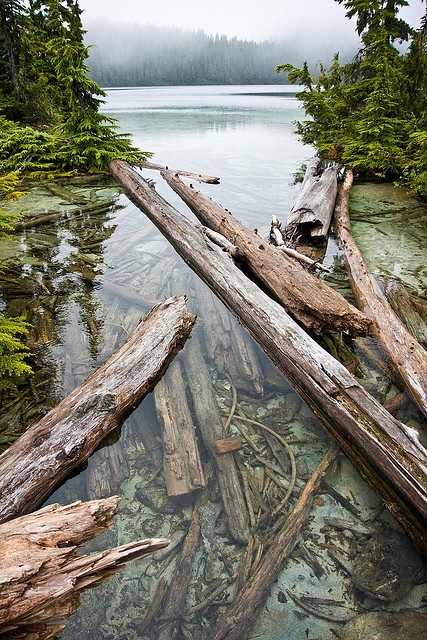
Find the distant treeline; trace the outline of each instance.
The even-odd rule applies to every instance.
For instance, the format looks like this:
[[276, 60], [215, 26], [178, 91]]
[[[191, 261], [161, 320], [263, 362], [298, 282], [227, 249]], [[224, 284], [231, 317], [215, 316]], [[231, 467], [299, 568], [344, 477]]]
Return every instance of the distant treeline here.
[[164, 27], [115, 24], [107, 21], [87, 25], [86, 43], [95, 45], [91, 48], [88, 63], [91, 69], [91, 77], [102, 86], [202, 85], [215, 84], [273, 84], [287, 82], [286, 74], [277, 74], [274, 67], [284, 61], [292, 62], [300, 59], [301, 51], [283, 43], [265, 41], [260, 43], [221, 36], [211, 36], [200, 30], [195, 31]]

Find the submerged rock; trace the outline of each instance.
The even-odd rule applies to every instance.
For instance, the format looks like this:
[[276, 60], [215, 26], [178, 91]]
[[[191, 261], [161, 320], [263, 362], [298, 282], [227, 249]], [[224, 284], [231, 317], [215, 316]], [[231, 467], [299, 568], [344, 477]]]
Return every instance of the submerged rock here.
[[426, 574], [421, 557], [410, 541], [404, 535], [392, 530], [383, 530], [372, 536], [357, 557], [353, 569], [353, 582], [356, 587], [370, 597], [389, 602], [399, 600], [407, 594], [413, 586], [422, 581]]
[[427, 640], [427, 614], [410, 611], [397, 612], [378, 612], [368, 613], [354, 618], [346, 624], [341, 633], [339, 640]]

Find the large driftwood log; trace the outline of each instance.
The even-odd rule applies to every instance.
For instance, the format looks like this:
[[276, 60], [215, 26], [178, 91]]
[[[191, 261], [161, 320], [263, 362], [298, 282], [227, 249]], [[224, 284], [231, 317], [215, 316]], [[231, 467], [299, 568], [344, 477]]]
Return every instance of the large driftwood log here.
[[289, 314], [308, 330], [319, 333], [343, 331], [353, 335], [366, 334], [369, 324], [365, 316], [322, 281], [302, 267], [300, 263], [264, 240], [255, 232], [247, 228], [237, 220], [230, 213], [207, 196], [184, 184], [178, 177], [170, 172], [164, 171], [160, 173], [176, 193], [181, 197], [203, 224], [220, 233], [235, 244], [244, 255], [248, 266], [253, 273], [284, 307]]
[[338, 453], [337, 447], [332, 445], [305, 486], [295, 506], [278, 535], [271, 543], [269, 548], [255, 572], [236, 595], [235, 599], [225, 614], [221, 616], [216, 626], [209, 636], [207, 640], [245, 640], [250, 632], [260, 608], [265, 602], [270, 594], [271, 588], [275, 580], [298, 541], [300, 532], [306, 524], [315, 496], [325, 472]]
[[163, 456], [163, 464], [168, 495], [172, 497], [184, 497], [206, 486], [196, 437], [195, 428], [187, 401], [181, 366], [177, 361], [170, 366], [167, 376], [159, 382], [154, 391], [155, 403], [159, 420], [162, 426]]
[[131, 413], [162, 376], [168, 365], [187, 339], [195, 320], [187, 310], [184, 297], [174, 297], [155, 307], [144, 319], [130, 339], [82, 384], [71, 393], [0, 456], [0, 522], [29, 512], [38, 506], [67, 475], [86, 460], [101, 441]]
[[80, 592], [84, 589], [93, 586], [117, 573], [125, 562], [164, 547], [170, 542], [165, 539], [152, 539], [142, 540], [89, 555], [78, 555], [76, 547], [95, 537], [109, 528], [118, 509], [119, 498], [114, 496], [102, 500], [83, 503], [78, 502], [62, 507], [57, 504], [50, 505], [36, 512], [0, 525], [0, 638], [26, 638], [33, 640], [40, 640], [52, 637], [62, 630], [65, 625], [57, 624], [78, 608]]
[[354, 294], [361, 309], [372, 321], [372, 331], [382, 345], [397, 375], [402, 381], [421, 410], [427, 415], [427, 352], [409, 332], [391, 308], [368, 268], [359, 249], [353, 239], [350, 228], [350, 222], [348, 205], [351, 186], [353, 182], [353, 172], [348, 169], [335, 211], [335, 230], [340, 244]]
[[326, 241], [334, 209], [337, 193], [337, 166], [329, 166], [322, 172], [321, 167], [321, 159], [313, 158], [308, 163], [301, 188], [288, 217], [285, 229], [286, 238], [292, 242], [299, 236], [306, 237], [319, 241]]
[[110, 165], [111, 172], [118, 179], [133, 201], [156, 225], [185, 260], [215, 292], [220, 299], [233, 311], [295, 388], [309, 404], [315, 413], [336, 439], [339, 444], [423, 552], [427, 553], [425, 530], [427, 523], [427, 452], [419, 442], [417, 433], [392, 417], [370, 394], [363, 389], [345, 368], [304, 332], [279, 305], [263, 292], [237, 268], [230, 258], [197, 229], [195, 225], [173, 208], [129, 165], [122, 161], [113, 161]]

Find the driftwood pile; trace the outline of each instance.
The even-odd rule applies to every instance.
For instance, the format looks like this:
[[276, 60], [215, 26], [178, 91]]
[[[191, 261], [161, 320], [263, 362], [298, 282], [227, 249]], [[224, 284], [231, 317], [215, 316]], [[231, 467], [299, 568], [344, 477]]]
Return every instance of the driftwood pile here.
[[[1, 565], [0, 597], [7, 598], [6, 615], [0, 622], [0, 638], [13, 629], [14, 637], [48, 638], [59, 629], [56, 622], [78, 606], [73, 594], [115, 572], [117, 564], [168, 544], [168, 539], [145, 540], [89, 556], [75, 556], [75, 547], [109, 526], [117, 509], [117, 498], [59, 507], [54, 505], [22, 517], [42, 503], [63, 478], [87, 459], [104, 438], [130, 414], [150, 390], [159, 427], [144, 416], [143, 446], [152, 458], [155, 479], [162, 469], [168, 497], [191, 507], [191, 518], [172, 535], [164, 556], [157, 555], [154, 568], [177, 557], [170, 582], [161, 576], [149, 607], [142, 611], [137, 626], [138, 638], [156, 628], [155, 638], [246, 639], [286, 560], [296, 550], [320, 580], [325, 571], [302, 537], [323, 477], [336, 463], [341, 447], [424, 555], [427, 551], [424, 534], [427, 521], [427, 455], [415, 431], [396, 419], [357, 382], [350, 372], [310, 337], [341, 333], [351, 336], [385, 334], [368, 305], [358, 310], [313, 274], [319, 265], [285, 246], [280, 250], [238, 222], [228, 211], [180, 180], [179, 175], [214, 184], [217, 178], [154, 166], [202, 222], [195, 224], [172, 208], [137, 171], [122, 161], [111, 162], [110, 169], [135, 204], [149, 217], [189, 265], [236, 316], [305, 401], [335, 439], [312, 473], [302, 473], [285, 428], [275, 430], [246, 413], [238, 396], [240, 375], [256, 396], [264, 393], [264, 378], [251, 342], [231, 329], [228, 316], [206, 288], [197, 304], [204, 309], [203, 327], [196, 327], [181, 356], [171, 362], [190, 334], [195, 321], [179, 293], [185, 290], [191, 304], [194, 293], [188, 283], [173, 277], [174, 261], [159, 263], [157, 285], [155, 272], [142, 294], [125, 285], [108, 283], [109, 291], [143, 308], [167, 294], [168, 301], [156, 305], [129, 339], [108, 361], [0, 456], [0, 540], [16, 554], [34, 554], [35, 565], [15, 576], [15, 555]], [[87, 487], [89, 498], [102, 497], [113, 490], [112, 468], [117, 479], [129, 475], [124, 454], [119, 447], [114, 455], [98, 451], [98, 470], [88, 474]], [[209, 500], [211, 470], [205, 466], [207, 453], [218, 483], [228, 534], [241, 551], [224, 556], [211, 537], [215, 518]], [[418, 351], [413, 341], [402, 346], [419, 360], [409, 377], [396, 364], [396, 370], [420, 408], [424, 410], [426, 355]], [[325, 187], [317, 166], [306, 176], [316, 181], [314, 202], [330, 202], [324, 225], [327, 230], [336, 195], [336, 169], [329, 171]], [[349, 618], [329, 614], [306, 600], [286, 591], [300, 611], [343, 625]], [[204, 353], [226, 377], [221, 386], [229, 393], [226, 416], [213, 386], [212, 373], [205, 363]], [[207, 587], [196, 586], [196, 604], [188, 606], [194, 563], [202, 565]], [[211, 327], [219, 324], [226, 329], [223, 345], [210, 340]], [[225, 566], [227, 578], [213, 577], [210, 566], [219, 559]], [[325, 235], [314, 212], [311, 219], [312, 236]], [[12, 601], [18, 588], [29, 608], [23, 611]], [[338, 568], [345, 571], [334, 544], [329, 544], [331, 557]], [[73, 517], [89, 525], [75, 534], [69, 521]], [[337, 492], [334, 497], [352, 514], [356, 508]], [[309, 207], [305, 195], [298, 209], [307, 217]], [[345, 188], [337, 207], [338, 214], [346, 208]], [[211, 631], [202, 631], [199, 615], [203, 616]], [[32, 526], [43, 532], [41, 540], [34, 538]], [[63, 585], [62, 589], [37, 588], [41, 585]], [[335, 521], [330, 527], [355, 527]], [[54, 595], [65, 596], [59, 607]], [[35, 606], [26, 594], [39, 598]], [[280, 224], [275, 226], [280, 244]], [[200, 546], [206, 553], [200, 561]]]
[[162, 376], [172, 358], [182, 348], [196, 319], [187, 312], [185, 299], [176, 297], [157, 306], [148, 314], [130, 339], [81, 385], [37, 423], [0, 456], [0, 522], [0, 541], [2, 559], [0, 571], [0, 600], [3, 606], [0, 621], [0, 637], [7, 637], [13, 629], [14, 637], [49, 638], [61, 627], [51, 621], [59, 621], [78, 607], [78, 591], [112, 575], [126, 561], [165, 546], [169, 540], [144, 540], [92, 556], [75, 556], [76, 547], [111, 526], [113, 513], [117, 511], [119, 499], [113, 498], [95, 503], [72, 504], [64, 509], [54, 505], [29, 516], [22, 516], [40, 505], [72, 470], [82, 465], [93, 452], [99, 443], [131, 413]]
[[[223, 249], [214, 244], [200, 228], [171, 207], [137, 172], [124, 162], [114, 160], [109, 167], [136, 205], [147, 214], [185, 260], [236, 315], [292, 384], [301, 394], [334, 437], [347, 455], [369, 480], [412, 539], [426, 552], [423, 530], [426, 526], [427, 484], [427, 453], [420, 443], [416, 433], [397, 421], [371, 396], [363, 389], [342, 365], [319, 346], [286, 312], [286, 301], [282, 299], [283, 308], [245, 276]], [[227, 239], [232, 237], [237, 247], [248, 257], [247, 265], [250, 269], [254, 263], [259, 269], [253, 275], [261, 279], [271, 246], [258, 237], [246, 233], [242, 239], [242, 226], [226, 211], [167, 171], [161, 173], [205, 224], [210, 213], [215, 232], [227, 231]], [[320, 294], [317, 298], [317, 323], [320, 323], [322, 302], [328, 309], [326, 324], [332, 323], [343, 328], [342, 319], [358, 318], [358, 312], [342, 299], [331, 311], [331, 295], [323, 298]], [[313, 328], [311, 298], [303, 307], [304, 296], [293, 279], [283, 283], [300, 295], [301, 306], [300, 323], [310, 311], [309, 327]], [[279, 252], [277, 261], [281, 264], [293, 260], [285, 254]], [[370, 326], [361, 315], [359, 326]], [[296, 315], [295, 306], [291, 300], [289, 312]], [[268, 286], [267, 271], [262, 284]]]

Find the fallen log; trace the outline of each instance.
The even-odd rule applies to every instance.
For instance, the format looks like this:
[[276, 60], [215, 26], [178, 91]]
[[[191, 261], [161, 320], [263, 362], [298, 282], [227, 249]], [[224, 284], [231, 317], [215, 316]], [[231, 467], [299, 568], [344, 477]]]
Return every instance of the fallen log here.
[[353, 180], [353, 173], [351, 169], [347, 172], [335, 211], [335, 232], [341, 248], [355, 298], [360, 308], [372, 320], [372, 332], [384, 348], [391, 365], [422, 412], [427, 416], [427, 352], [409, 332], [388, 304], [387, 300], [369, 270], [359, 249], [353, 239], [350, 228], [350, 221], [348, 204], [350, 191]]
[[273, 213], [270, 231], [270, 237], [276, 246], [289, 255], [297, 259], [301, 262], [308, 265], [313, 269], [318, 269], [327, 272], [331, 272], [330, 268], [322, 264], [319, 260], [315, 260], [296, 250], [286, 246], [281, 229], [281, 223]]
[[165, 599], [158, 625], [156, 635], [157, 640], [167, 640], [182, 638], [179, 627], [179, 623], [183, 616], [185, 608], [185, 603], [190, 582], [192, 575], [192, 568], [199, 541], [201, 528], [200, 526], [198, 512], [196, 503], [193, 513], [189, 530], [184, 540], [180, 557], [173, 575], [172, 581]]
[[220, 182], [220, 178], [215, 176], [209, 176], [187, 171], [182, 170], [170, 169], [164, 166], [146, 161], [140, 167], [158, 171], [169, 170], [176, 174], [182, 175], [189, 178], [199, 182], [203, 182], [213, 184], [217, 184]]
[[160, 302], [153, 298], [149, 298], [141, 294], [132, 287], [130, 286], [117, 284], [108, 280], [102, 280], [102, 287], [109, 293], [132, 304], [145, 309], [149, 309]]
[[116, 203], [116, 199], [111, 199], [94, 203], [90, 203], [73, 209], [67, 209], [60, 211], [49, 212], [45, 214], [32, 218], [20, 220], [13, 225], [15, 230], [25, 229], [46, 224], [61, 218], [67, 218], [74, 216], [98, 214], [99, 215], [108, 211]]
[[188, 386], [192, 397], [192, 403], [199, 428], [206, 448], [211, 450], [215, 461], [219, 486], [231, 536], [237, 541], [246, 544], [249, 536], [249, 522], [247, 509], [244, 499], [233, 454], [229, 452], [219, 453], [216, 447], [217, 442], [225, 437], [221, 414], [212, 386], [211, 380], [203, 359], [200, 344], [196, 336], [188, 342], [184, 355]]
[[327, 239], [335, 204], [337, 193], [337, 166], [329, 166], [322, 172], [321, 167], [321, 159], [313, 158], [308, 162], [301, 189], [289, 214], [285, 228], [285, 236], [289, 243], [297, 243], [299, 237], [325, 242]]
[[370, 394], [363, 389], [345, 368], [304, 332], [283, 309], [240, 271], [228, 256], [199, 231], [193, 223], [168, 204], [144, 179], [125, 162], [116, 160], [110, 163], [110, 171], [122, 185], [132, 200], [156, 225], [185, 260], [235, 314], [304, 399], [334, 437], [343, 450], [373, 488], [423, 553], [427, 553], [427, 541], [424, 534], [427, 523], [427, 452], [419, 442], [417, 433], [392, 417]]
[[184, 497], [206, 486], [196, 437], [195, 428], [187, 401], [181, 367], [178, 362], [174, 362], [170, 367], [167, 375], [157, 385], [154, 390], [154, 395], [158, 419], [162, 426], [163, 456], [163, 463], [167, 492], [170, 497]]
[[151, 539], [141, 540], [89, 555], [77, 554], [77, 547], [100, 534], [111, 526], [119, 504], [119, 497], [114, 497], [84, 503], [78, 502], [66, 506], [50, 505], [32, 514], [20, 517], [0, 525], [0, 638], [27, 638], [31, 640], [40, 640], [52, 637], [63, 629], [64, 625], [58, 623], [75, 611], [79, 605], [80, 591], [96, 585], [120, 571], [124, 563], [166, 546], [170, 542], [165, 539]]
[[330, 464], [335, 458], [338, 452], [336, 445], [332, 445], [305, 486], [294, 508], [286, 520], [282, 529], [270, 545], [261, 562], [255, 571], [245, 583], [224, 615], [220, 617], [216, 626], [208, 636], [208, 640], [245, 640], [252, 629], [253, 623], [261, 607], [265, 602], [270, 594], [271, 588], [279, 573], [283, 568], [285, 561], [293, 550], [298, 541], [302, 529], [306, 524], [317, 491], [321, 481]]
[[255, 276], [275, 297], [292, 317], [308, 330], [319, 334], [341, 331], [354, 335], [361, 335], [367, 332], [369, 324], [365, 316], [321, 280], [303, 268], [301, 264], [265, 241], [254, 231], [247, 228], [232, 216], [231, 213], [205, 195], [186, 185], [175, 175], [164, 170], [161, 174], [176, 193], [180, 196], [202, 223], [229, 239], [245, 256], [246, 264]]
[[74, 469], [82, 464], [91, 454], [100, 442], [131, 413], [162, 376], [170, 362], [186, 341], [196, 319], [188, 313], [184, 297], [174, 297], [155, 307], [143, 320], [131, 338], [82, 384], [67, 396], [62, 402], [28, 430], [8, 449], [0, 457], [0, 522], [29, 512], [38, 507], [50, 494], [53, 489]]
[[427, 347], [427, 300], [419, 297], [413, 294], [406, 288], [404, 284], [393, 278], [382, 278], [385, 290], [385, 294], [388, 302], [396, 314], [401, 320], [409, 331], [419, 343]]

